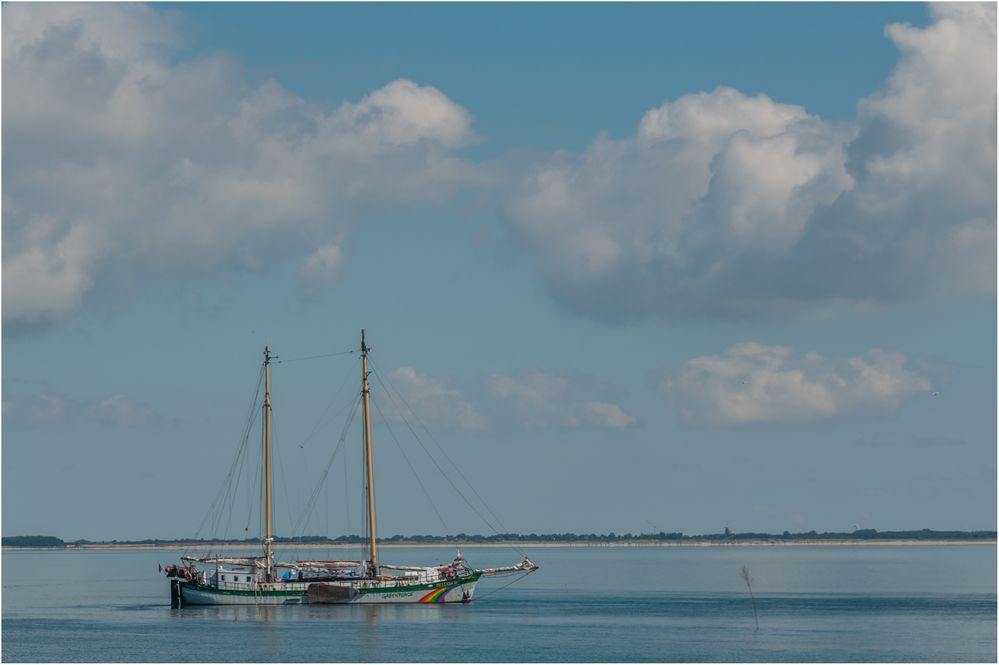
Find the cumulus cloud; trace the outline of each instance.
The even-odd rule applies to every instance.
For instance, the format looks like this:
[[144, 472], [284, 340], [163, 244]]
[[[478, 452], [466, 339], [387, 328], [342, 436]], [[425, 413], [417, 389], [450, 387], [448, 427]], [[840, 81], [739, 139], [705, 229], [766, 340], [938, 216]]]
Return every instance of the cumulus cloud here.
[[343, 253], [339, 245], [335, 243], [330, 243], [319, 248], [305, 259], [299, 273], [299, 277], [309, 292], [314, 292], [322, 285], [334, 279], [343, 261]]
[[540, 372], [528, 372], [518, 376], [499, 374], [491, 374], [487, 380], [488, 389], [495, 399], [494, 403], [501, 409], [504, 403], [511, 407], [516, 421], [528, 427], [560, 426], [573, 428], [585, 425], [608, 428], [627, 428], [638, 424], [637, 418], [625, 412], [618, 404], [586, 398], [594, 392], [592, 388], [564, 377]]
[[89, 424], [100, 424], [113, 427], [134, 427], [149, 424], [155, 421], [157, 415], [153, 409], [122, 394], [115, 394], [105, 399], [92, 401], [79, 401], [56, 395], [42, 393], [38, 395], [12, 398], [3, 402], [3, 425], [24, 428], [43, 428]]
[[154, 276], [175, 276], [232, 265], [255, 268], [265, 247], [270, 257], [308, 256], [302, 265], [303, 281], [313, 288], [336, 271], [342, 239], [358, 212], [380, 206], [441, 198], [460, 186], [485, 182], [479, 169], [454, 157], [453, 150], [473, 140], [470, 114], [435, 88], [397, 79], [360, 100], [326, 110], [293, 95], [274, 82], [248, 87], [236, 65], [222, 57], [176, 62], [169, 50], [178, 40], [169, 21], [149, 7], [136, 4], [26, 3], [4, 6], [3, 37], [3, 160], [3, 306], [5, 323], [49, 322], [74, 311], [89, 294], [140, 285]]
[[626, 428], [637, 424], [637, 419], [633, 416], [625, 412], [619, 405], [611, 403], [596, 401], [587, 401], [583, 405], [591, 423], [599, 426], [611, 428]]
[[791, 348], [746, 342], [732, 346], [721, 355], [701, 356], [688, 361], [679, 371], [665, 381], [664, 388], [683, 419], [689, 423], [728, 426], [759, 424], [793, 424], [861, 417], [894, 412], [906, 398], [930, 391], [931, 381], [920, 373], [907, 367], [906, 357], [900, 353], [875, 349], [840, 363], [833, 362], [812, 351], [797, 359]]
[[47, 394], [41, 394], [36, 396], [6, 400], [2, 402], [3, 421], [5, 426], [42, 427], [59, 424], [65, 421], [71, 407], [64, 398]]
[[610, 320], [651, 315], [736, 316], [767, 314], [808, 314], [834, 305], [852, 307], [933, 297], [994, 292], [996, 280], [996, 5], [947, 4], [932, 7], [933, 22], [924, 28], [893, 24], [885, 31], [902, 53], [896, 69], [878, 92], [860, 102], [856, 124], [833, 126], [801, 107], [723, 87], [682, 97], [645, 113], [634, 136], [619, 141], [599, 136], [582, 155], [559, 153], [527, 174], [511, 202], [511, 219], [527, 247], [536, 254], [556, 296], [577, 311]]
[[128, 427], [142, 425], [151, 421], [155, 415], [152, 409], [134, 401], [122, 394], [116, 394], [102, 401], [90, 409], [91, 414], [101, 422], [120, 427]]
[[456, 389], [452, 387], [444, 380], [421, 373], [411, 367], [399, 367], [388, 374], [389, 384], [402, 398], [401, 403], [394, 403], [391, 399], [383, 408], [387, 417], [398, 420], [413, 417], [413, 411], [420, 422], [456, 428], [467, 431], [478, 431], [485, 428], [486, 420], [470, 402]]

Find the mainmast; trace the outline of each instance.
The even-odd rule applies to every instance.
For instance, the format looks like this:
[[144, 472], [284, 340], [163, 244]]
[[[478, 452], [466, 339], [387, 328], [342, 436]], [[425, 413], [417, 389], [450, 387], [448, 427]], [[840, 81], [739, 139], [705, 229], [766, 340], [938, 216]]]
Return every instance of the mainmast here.
[[269, 368], [271, 356], [269, 351], [269, 347], [265, 346], [264, 353], [264, 370], [265, 390], [263, 410], [264, 447], [265, 507], [265, 513], [266, 531], [264, 543], [266, 574], [266, 580], [271, 582], [272, 574], [272, 537], [271, 472], [270, 437], [271, 429], [271, 407], [269, 385]]
[[364, 330], [362, 329], [361, 351], [362, 365], [362, 385], [364, 428], [365, 457], [367, 488], [367, 507], [370, 554], [370, 567], [372, 575], [377, 575], [378, 571], [373, 485], [372, 457], [371, 452], [371, 430], [369, 406], [369, 389], [367, 379], [368, 375], [367, 366], [367, 356], [368, 348], [365, 342]]

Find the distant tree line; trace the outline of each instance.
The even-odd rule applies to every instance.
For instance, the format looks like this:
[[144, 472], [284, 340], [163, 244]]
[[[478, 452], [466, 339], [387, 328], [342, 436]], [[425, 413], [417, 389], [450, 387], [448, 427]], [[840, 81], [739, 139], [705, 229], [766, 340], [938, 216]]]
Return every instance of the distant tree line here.
[[[583, 543], [670, 542], [696, 543], [701, 542], [778, 541], [789, 542], [799, 541], [900, 540], [996, 540], [997, 531], [940, 531], [927, 529], [904, 531], [879, 531], [875, 529], [863, 529], [850, 532], [809, 532], [775, 534], [751, 532], [735, 533], [727, 529], [721, 534], [686, 535], [680, 532], [584, 534], [571, 533], [531, 534], [503, 533], [488, 536], [462, 533], [447, 536], [429, 535], [397, 535], [377, 539], [382, 543], [445, 544], [476, 543], [483, 544], [509, 542], [532, 543], [557, 543], [562, 542]], [[27, 547], [55, 547], [97, 545], [144, 545], [149, 546], [231, 544], [255, 544], [261, 541], [257, 538], [223, 540], [215, 539], [151, 539], [127, 541], [101, 541], [79, 540], [65, 542], [55, 536], [3, 536], [2, 546]], [[292, 544], [364, 544], [368, 540], [360, 535], [344, 535], [333, 538], [322, 536], [274, 537], [275, 543]]]
[[2, 538], [2, 546], [23, 547], [65, 547], [64, 541], [56, 537], [50, 536], [34, 535], [36, 536], [15, 536]]

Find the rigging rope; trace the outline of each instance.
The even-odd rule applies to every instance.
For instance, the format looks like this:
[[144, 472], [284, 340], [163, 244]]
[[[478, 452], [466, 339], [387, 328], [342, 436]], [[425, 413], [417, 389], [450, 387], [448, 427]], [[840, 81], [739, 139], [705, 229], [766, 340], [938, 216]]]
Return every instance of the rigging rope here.
[[352, 354], [357, 352], [356, 348], [347, 351], [303, 357], [283, 360], [281, 359], [273, 360], [271, 364], [285, 364], [302, 361], [309, 360], [326, 358]]
[[444, 528], [446, 536], [450, 536], [450, 530], [445, 520], [430, 495], [405, 452], [389, 423], [382, 413], [376, 401], [374, 402], [375, 409], [403, 457], [424, 494], [441, 523]]
[[[413, 416], [421, 426], [431, 440], [475, 496], [501, 529], [507, 532], [507, 529], [500, 519], [476, 490], [474, 485], [470, 482], [437, 439], [429, 428], [420, 418], [417, 412], [412, 409], [400, 391], [393, 386], [394, 391], [407, 409]], [[371, 365], [375, 366], [373, 360]]]
[[[207, 521], [211, 520], [211, 532], [216, 533], [221, 519], [226, 515], [224, 539], [228, 538], [232, 522], [231, 517], [244, 469], [249, 472], [247, 444], [256, 419], [265, 369], [261, 365], [253, 398], [250, 404], [237, 453], [223, 482], [195, 534], [195, 538], [199, 537]], [[498, 536], [503, 535], [454, 482], [425, 444], [406, 416], [406, 410], [413, 417], [495, 523], [505, 530], [501, 520], [484, 500], [427, 426], [410, 406], [400, 391], [386, 384], [378, 367], [370, 359], [375, 378], [398, 411], [402, 420], [432, 463], [470, 509]], [[325, 487], [332, 464], [343, 446], [351, 425], [357, 414], [362, 397], [358, 394], [349, 410], [350, 414], [316, 487], [311, 494], [298, 520], [293, 520], [284, 467], [276, 435], [273, 440], [283, 482], [289, 521], [293, 523], [292, 536], [300, 534], [299, 528], [311, 517], [321, 491]], [[376, 403], [375, 408], [448, 535], [451, 530], [431, 497], [387, 420]], [[356, 349], [347, 351], [281, 360], [275, 357], [271, 364], [282, 364], [358, 353]], [[325, 424], [329, 424], [341, 411], [327, 419], [320, 418], [299, 446], [303, 448]], [[349, 532], [349, 496], [347, 458], [344, 454], [345, 492], [345, 508], [348, 512], [347, 527]], [[263, 481], [263, 466], [260, 462], [254, 478], [254, 493]], [[326, 409], [331, 407], [349, 381], [349, 374]], [[252, 518], [254, 502], [251, 494], [245, 532]], [[258, 540], [262, 539], [264, 515], [261, 509], [259, 515], [261, 528]], [[522, 577], [486, 594], [488, 596], [518, 581]], [[510, 547], [526, 556], [522, 549], [511, 542]], [[329, 494], [327, 489], [327, 533]], [[406, 408], [400, 408], [396, 396]], [[363, 528], [367, 537], [367, 520]], [[367, 489], [364, 481], [362, 490]], [[257, 461], [262, 462], [262, 454]]]
[[[275, 425], [273, 414], [273, 405], [272, 408], [271, 422], [272, 426], [272, 436], [274, 444], [273, 448], [276, 454], [279, 470], [281, 477], [281, 483], [285, 498], [285, 507], [287, 512], [289, 525], [294, 523], [290, 499], [288, 495], [288, 484], [286, 480], [286, 476], [277, 434], [277, 429]], [[297, 535], [294, 530], [289, 535], [293, 538]], [[292, 551], [297, 557], [297, 550]]]
[[[258, 463], [259, 486], [255, 486], [254, 490], [260, 489], [263, 492], [267, 482], [265, 478], [266, 470], [266, 465], [264, 457], [265, 434], [262, 427], [261, 430]], [[265, 537], [266, 527], [266, 507], [261, 505], [258, 515], [257, 542], [263, 547]], [[263, 404], [260, 411], [263, 411]], [[258, 501], [260, 495], [258, 494]]]
[[345, 534], [350, 534], [351, 530], [351, 520], [350, 516], [349, 483], [348, 455], [345, 453], [343, 456], [344, 486], [344, 497], [345, 523], [346, 525]]
[[480, 594], [477, 598], [480, 602], [482, 599], [487, 598], [496, 593], [522, 580], [528, 576], [531, 572], [525, 572], [525, 573], [514, 579], [508, 583], [502, 586], [495, 589], [489, 591], [484, 594]]
[[[379, 384], [399, 411], [401, 418], [427, 456], [445, 479], [468, 506], [497, 536], [501, 535], [497, 528], [475, 506], [455, 484], [423, 443], [421, 439], [407, 419], [403, 410], [395, 400], [391, 392], [382, 380], [381, 373], [372, 362], [373, 372]], [[526, 556], [525, 552], [514, 544], [509, 546], [522, 555]], [[474, 488], [458, 470], [460, 475], [474, 492]], [[488, 507], [479, 495], [479, 499], [489, 511]], [[412, 409], [407, 406], [407, 410], [413, 413]], [[403, 399], [400, 393], [399, 398]], [[452, 465], [456, 467], [452, 460]]]
[[[259, 512], [261, 509], [260, 501], [261, 489], [263, 482], [263, 456], [262, 452], [263, 442], [263, 436], [261, 433], [261, 443], [258, 452], [260, 452], [256, 459], [257, 463], [253, 475], [253, 484], [251, 490], [247, 495], [248, 505], [246, 525], [244, 528], [244, 533], [248, 533], [250, 523], [255, 513], [258, 514], [258, 541], [260, 532], [262, 528], [263, 516]], [[246, 471], [249, 473], [249, 466]]]
[[[233, 525], [232, 516], [244, 472], [249, 472], [248, 441], [262, 406], [260, 402], [260, 395], [263, 385], [264, 367], [260, 366], [253, 396], [250, 401], [236, 453], [231, 463], [227, 473], [194, 534], [195, 540], [201, 537], [207, 525], [213, 539], [218, 537], [222, 528], [222, 540], [228, 540]], [[249, 525], [258, 507], [253, 495], [263, 482], [262, 453], [258, 459], [258, 468], [254, 478], [253, 492], [248, 496], [249, 504], [244, 532], [248, 531]], [[316, 355], [283, 360], [279, 359], [271, 360], [272, 365], [354, 354], [358, 350], [349, 350], [342, 352]], [[284, 465], [277, 439], [275, 435], [275, 447], [283, 481], [285, 477]], [[322, 418], [302, 443], [302, 448], [313, 437], [323, 424]], [[291, 505], [287, 493], [287, 483], [283, 482], [290, 522]], [[260, 533], [263, 534], [263, 510], [259, 511]], [[192, 546], [182, 549], [182, 556], [190, 555]], [[346, 379], [338, 391], [337, 397], [347, 383]], [[213, 549], [209, 547], [206, 554], [211, 555]], [[258, 541], [262, 543], [262, 536], [258, 534]]]
[[301, 515], [295, 523], [293, 527], [293, 531], [298, 532], [300, 527], [309, 518], [328, 476], [331, 467], [337, 455], [342, 448], [348, 433], [350, 427], [357, 413], [357, 410], [361, 400], [360, 393], [354, 400], [349, 417], [342, 430], [341, 435], [323, 471], [317, 484], [305, 506]]
[[345, 387], [350, 381], [351, 375], [348, 373], [330, 401], [321, 413], [322, 413], [309, 433], [298, 446], [303, 449], [307, 445], [320, 429], [326, 426], [346, 411], [344, 410], [339, 411], [326, 418], [334, 404], [338, 402], [339, 398]]
[[[223, 502], [229, 497], [233, 477], [237, 470], [241, 469], [240, 462], [245, 452], [251, 430], [256, 418], [256, 406], [258, 402], [263, 379], [263, 366], [258, 373], [254, 394], [251, 400], [246, 420], [243, 427], [239, 445], [235, 456], [226, 477], [208, 508], [193, 537], [197, 540], [206, 524], [210, 522], [210, 530], [215, 533], [217, 528], [216, 519], [221, 516], [221, 511], [224, 506]], [[189, 555], [191, 547], [182, 550], [182, 556]]]

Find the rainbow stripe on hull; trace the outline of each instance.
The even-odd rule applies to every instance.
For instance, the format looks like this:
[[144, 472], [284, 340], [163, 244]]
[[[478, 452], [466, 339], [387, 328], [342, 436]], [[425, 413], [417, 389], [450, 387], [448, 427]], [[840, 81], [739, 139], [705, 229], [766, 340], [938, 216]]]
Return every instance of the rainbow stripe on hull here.
[[446, 596], [449, 589], [447, 588], [442, 588], [431, 592], [419, 599], [419, 603], [438, 603], [445, 602]]

